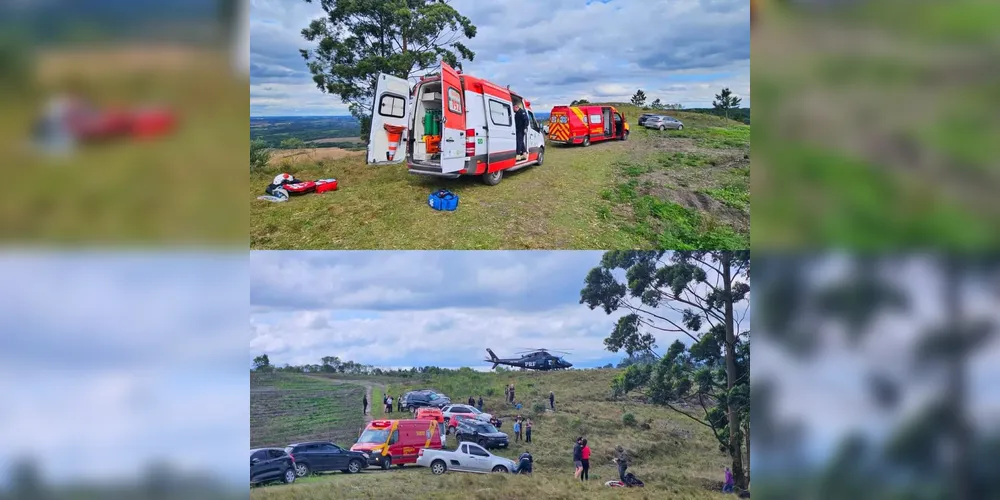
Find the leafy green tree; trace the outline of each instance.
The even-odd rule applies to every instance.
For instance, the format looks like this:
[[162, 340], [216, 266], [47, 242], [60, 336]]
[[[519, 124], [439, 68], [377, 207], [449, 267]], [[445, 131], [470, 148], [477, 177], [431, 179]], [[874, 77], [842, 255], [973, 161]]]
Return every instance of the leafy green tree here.
[[[986, 296], [1000, 292], [995, 286], [1000, 280], [1000, 261], [994, 257], [975, 258], [943, 255], [917, 258], [855, 257], [844, 260], [841, 273], [821, 283], [809, 278], [810, 268], [822, 263], [820, 259], [762, 259], [761, 308], [757, 319], [764, 333], [786, 351], [807, 362], [820, 351], [818, 325], [827, 325], [842, 333], [847, 345], [858, 349], [867, 338], [885, 334], [882, 319], [911, 316], [916, 286], [937, 292], [936, 303], [942, 306], [941, 322], [907, 332], [910, 342], [899, 346], [912, 363], [898, 368], [898, 373], [888, 372], [888, 366], [872, 365], [868, 375], [872, 399], [886, 411], [896, 408], [915, 373], [934, 380], [937, 393], [928, 398], [928, 403], [900, 427], [878, 454], [883, 460], [878, 464], [921, 477], [921, 484], [903, 497], [971, 499], [987, 497], [994, 489], [992, 477], [974, 466], [974, 456], [985, 455], [994, 443], [976, 439], [971, 422], [969, 397], [970, 367], [976, 355], [981, 354], [997, 327], [988, 314], [974, 314], [963, 299], [969, 291], [979, 289]], [[850, 483], [845, 482], [847, 464], [858, 463], [857, 439], [851, 439], [829, 465], [820, 488], [825, 488], [825, 498], [843, 498], [863, 488], [873, 497], [888, 498], [887, 492], [871, 493], [894, 486], [856, 470]], [[920, 262], [931, 272], [932, 280], [918, 285], [911, 282], [907, 266]]]
[[742, 99], [732, 94], [732, 93], [728, 87], [721, 90], [720, 94], [717, 94], [713, 103], [713, 107], [718, 111], [723, 111], [727, 120], [731, 109], [738, 109], [741, 103]]
[[664, 109], [664, 106], [659, 98], [656, 98], [651, 102], [650, 107], [655, 110], [659, 110]]
[[[652, 353], [656, 345], [652, 331], [685, 335], [692, 341], [690, 347], [676, 340], [656, 364], [632, 364], [612, 382], [613, 393], [621, 394], [644, 388], [651, 402], [666, 406], [710, 428], [720, 443], [720, 448], [729, 454], [736, 485], [746, 489], [748, 475], [743, 456], [744, 438], [749, 429], [749, 332], [741, 330], [742, 322], [749, 307], [749, 251], [716, 251], [712, 252], [612, 251], [604, 255], [600, 266], [593, 269], [587, 275], [580, 302], [592, 309], [600, 307], [608, 314], [622, 309], [629, 312], [618, 321], [605, 343], [610, 352], [625, 350], [630, 357], [640, 353]], [[696, 403], [703, 411], [700, 418], [676, 406], [677, 401]], [[664, 308], [680, 315], [680, 319], [672, 319], [663, 313]], [[624, 283], [615, 276], [615, 271], [624, 271]], [[734, 309], [738, 304], [745, 310], [738, 316]]]
[[305, 147], [305, 142], [298, 138], [288, 138], [281, 141], [280, 148], [285, 149], [300, 149]]
[[265, 373], [273, 371], [273, 366], [271, 365], [267, 354], [263, 354], [254, 358], [253, 363], [254, 371]]
[[267, 142], [261, 139], [255, 139], [250, 142], [250, 170], [261, 170], [267, 167], [272, 155], [271, 149]]
[[367, 140], [371, 128], [370, 118], [378, 74], [384, 73], [405, 79], [425, 73], [443, 60], [453, 67], [460, 68], [462, 59], [473, 61], [474, 55], [461, 40], [476, 37], [476, 27], [446, 2], [438, 0], [348, 0], [336, 1], [322, 0], [321, 4], [326, 16], [314, 20], [302, 32], [304, 39], [317, 45], [311, 50], [300, 50], [318, 88], [323, 92], [339, 96], [349, 107], [351, 114], [362, 123], [361, 138]]
[[633, 96], [631, 99], [632, 104], [640, 107], [644, 106], [646, 99], [646, 95], [640, 88]]
[[573, 106], [581, 105], [591, 103], [586, 99], [578, 99], [580, 100], [576, 100], [572, 101], [570, 105]]

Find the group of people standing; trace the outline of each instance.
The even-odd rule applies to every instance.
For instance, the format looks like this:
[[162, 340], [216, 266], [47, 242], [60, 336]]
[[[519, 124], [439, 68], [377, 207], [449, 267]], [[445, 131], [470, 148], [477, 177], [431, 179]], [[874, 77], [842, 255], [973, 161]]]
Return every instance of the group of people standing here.
[[582, 437], [578, 437], [573, 451], [573, 457], [575, 468], [574, 477], [584, 481], [589, 480], [589, 474], [591, 450], [586, 439]]
[[483, 411], [483, 407], [484, 403], [481, 395], [480, 394], [478, 401], [471, 396], [469, 398], [467, 404], [470, 406], [476, 407], [479, 411]]
[[513, 383], [509, 383], [505, 388], [505, 401], [510, 404], [514, 404], [515, 400], [515, 387]]
[[514, 435], [516, 443], [522, 441], [522, 431], [524, 434], [524, 442], [528, 443], [532, 442], [532, 427], [533, 425], [530, 419], [526, 419], [519, 414], [515, 419], [513, 426]]

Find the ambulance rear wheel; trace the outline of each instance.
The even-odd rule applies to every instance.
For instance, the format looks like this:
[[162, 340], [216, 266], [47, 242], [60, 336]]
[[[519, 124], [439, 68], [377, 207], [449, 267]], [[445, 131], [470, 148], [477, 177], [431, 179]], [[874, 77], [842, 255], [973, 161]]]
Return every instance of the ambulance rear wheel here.
[[491, 186], [495, 186], [501, 182], [503, 175], [503, 170], [498, 170], [491, 173], [487, 173], [482, 176], [484, 183]]
[[386, 456], [383, 461], [381, 465], [382, 470], [387, 470], [391, 467], [392, 463], [391, 456]]
[[628, 139], [629, 132], [627, 131], [626, 130], [622, 136], [621, 140], [624, 141]]
[[539, 166], [543, 164], [544, 156], [544, 147], [539, 149], [539, 151], [537, 159], [537, 165]]
[[582, 145], [584, 147], [586, 147], [590, 145], [590, 141], [589, 137], [585, 137], [583, 140]]

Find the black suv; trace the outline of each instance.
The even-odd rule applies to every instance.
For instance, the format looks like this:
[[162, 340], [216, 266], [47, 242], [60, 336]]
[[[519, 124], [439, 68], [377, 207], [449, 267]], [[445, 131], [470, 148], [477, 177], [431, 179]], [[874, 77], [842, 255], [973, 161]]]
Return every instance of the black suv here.
[[343, 448], [331, 442], [315, 441], [288, 445], [284, 450], [287, 454], [293, 457], [296, 476], [303, 477], [314, 472], [320, 472], [339, 471], [347, 473], [358, 473], [368, 465], [368, 454]]
[[423, 407], [443, 408], [443, 407], [451, 404], [451, 399], [442, 394], [429, 390], [421, 390], [417, 391], [411, 391], [403, 394], [401, 405], [410, 412], [418, 408]]
[[275, 481], [282, 481], [286, 484], [295, 482], [296, 476], [294, 459], [283, 450], [275, 448], [250, 449], [250, 484], [255, 485]]
[[459, 443], [464, 441], [473, 442], [486, 449], [505, 448], [509, 447], [509, 439], [507, 434], [498, 430], [496, 427], [489, 423], [472, 420], [460, 420], [456, 430], [456, 438]]

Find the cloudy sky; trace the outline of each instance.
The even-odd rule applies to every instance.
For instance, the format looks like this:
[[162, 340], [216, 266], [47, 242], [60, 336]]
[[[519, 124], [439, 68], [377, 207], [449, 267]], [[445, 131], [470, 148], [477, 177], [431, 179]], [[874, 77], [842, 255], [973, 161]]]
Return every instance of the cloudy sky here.
[[[522, 348], [573, 350], [567, 359], [582, 368], [618, 362], [624, 355], [606, 352], [603, 343], [621, 313], [609, 315], [578, 303], [586, 272], [599, 264], [602, 252], [254, 252], [251, 256], [251, 278], [250, 355], [268, 354], [273, 364], [313, 364], [328, 355], [384, 367], [433, 366], [490, 369], [483, 360], [488, 346], [502, 357]], [[660, 352], [678, 337], [665, 333], [658, 336]]]
[[[637, 88], [645, 90], [648, 102], [657, 97], [665, 103], [679, 103], [687, 107], [709, 107], [717, 91], [725, 86], [743, 98], [743, 106], [750, 106], [750, 45], [749, 2], [745, 0], [510, 0], [498, 1], [454, 0], [450, 3], [479, 29], [476, 37], [466, 43], [476, 54], [474, 61], [464, 63], [465, 72], [514, 88], [531, 101], [534, 109], [543, 110], [581, 98], [597, 101], [628, 101]], [[251, 0], [250, 15], [251, 116], [310, 115], [348, 115], [347, 108], [337, 97], [323, 94], [315, 85], [298, 50], [313, 48], [301, 37], [301, 30], [324, 13], [318, 3], [298, 0]]]
[[[0, 339], [0, 393], [8, 403], [0, 406], [0, 485], [5, 479], [8, 464], [16, 458], [33, 457], [41, 460], [42, 473], [49, 481], [62, 482], [132, 480], [152, 463], [166, 463], [246, 486], [245, 452], [249, 438], [245, 335], [248, 281], [245, 253], [232, 255], [192, 254], [171, 255], [110, 253], [46, 253], [35, 250], [28, 254], [0, 253], [0, 273], [16, 285], [0, 289], [0, 314], [6, 320]], [[111, 460], [84, 460], [80, 457], [115, 457]]]

